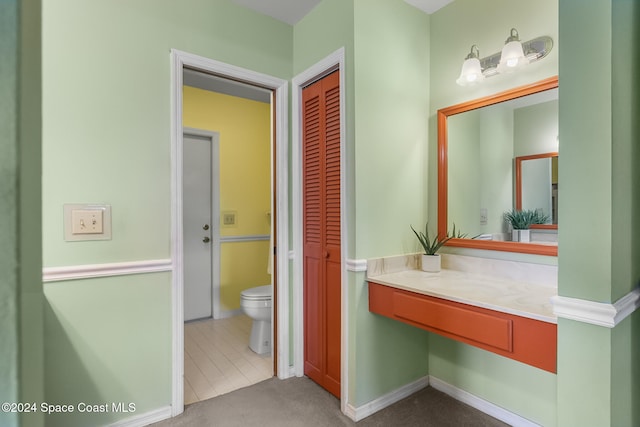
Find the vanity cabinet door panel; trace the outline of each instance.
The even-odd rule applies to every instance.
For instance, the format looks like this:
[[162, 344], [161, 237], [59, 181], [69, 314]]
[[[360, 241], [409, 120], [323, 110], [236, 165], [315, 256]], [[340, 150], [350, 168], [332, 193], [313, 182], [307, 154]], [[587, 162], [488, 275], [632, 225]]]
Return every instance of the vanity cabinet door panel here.
[[513, 347], [512, 336], [512, 320], [477, 312], [469, 309], [452, 306], [443, 301], [442, 302], [410, 295], [394, 292], [393, 299], [394, 315], [400, 318], [415, 322], [454, 336], [471, 340], [506, 351], [512, 351]]

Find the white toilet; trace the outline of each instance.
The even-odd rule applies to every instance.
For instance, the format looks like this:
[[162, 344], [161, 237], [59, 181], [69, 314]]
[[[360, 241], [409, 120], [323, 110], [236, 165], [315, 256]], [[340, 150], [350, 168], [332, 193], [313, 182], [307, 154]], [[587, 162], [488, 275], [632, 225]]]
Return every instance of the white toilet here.
[[272, 289], [271, 285], [266, 285], [247, 289], [241, 292], [241, 307], [244, 313], [252, 319], [253, 321], [249, 344], [250, 349], [259, 354], [266, 354], [271, 352], [271, 318], [272, 296]]

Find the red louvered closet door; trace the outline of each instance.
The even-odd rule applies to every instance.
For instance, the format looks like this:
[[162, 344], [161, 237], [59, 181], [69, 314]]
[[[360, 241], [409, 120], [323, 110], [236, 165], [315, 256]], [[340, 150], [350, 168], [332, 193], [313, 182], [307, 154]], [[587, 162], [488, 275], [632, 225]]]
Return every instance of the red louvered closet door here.
[[340, 119], [339, 72], [337, 71], [303, 89], [303, 170], [304, 314], [305, 352], [304, 373], [335, 396], [340, 398], [341, 297], [340, 240]]

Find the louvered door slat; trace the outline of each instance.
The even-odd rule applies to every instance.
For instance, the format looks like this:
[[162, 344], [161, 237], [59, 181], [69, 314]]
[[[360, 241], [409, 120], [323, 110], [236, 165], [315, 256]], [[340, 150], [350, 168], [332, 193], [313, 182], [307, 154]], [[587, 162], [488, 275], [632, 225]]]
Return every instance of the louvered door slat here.
[[340, 118], [339, 89], [336, 78], [335, 86], [329, 88], [325, 93], [326, 101], [326, 119], [325, 127], [326, 131], [325, 164], [325, 192], [326, 242], [327, 246], [339, 247], [341, 231], [340, 228]]
[[322, 193], [320, 160], [321, 156], [321, 137], [320, 126], [321, 122], [320, 105], [320, 96], [314, 91], [304, 103], [303, 130], [303, 138], [305, 142], [303, 148], [303, 168], [304, 172], [303, 179], [304, 196], [303, 201], [304, 235], [304, 244], [321, 244], [322, 212]]

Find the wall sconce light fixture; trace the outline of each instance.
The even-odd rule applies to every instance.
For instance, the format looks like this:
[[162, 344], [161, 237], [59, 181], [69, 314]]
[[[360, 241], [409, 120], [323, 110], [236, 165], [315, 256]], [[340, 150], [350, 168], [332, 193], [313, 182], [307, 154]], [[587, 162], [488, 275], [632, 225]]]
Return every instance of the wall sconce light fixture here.
[[[553, 46], [553, 40], [547, 36], [543, 36], [521, 43], [516, 29], [512, 28], [503, 48], [501, 52], [493, 54], [484, 58], [479, 58], [479, 50], [477, 46], [473, 45], [463, 64], [460, 76], [456, 81], [458, 85], [465, 86], [472, 85], [483, 81], [485, 77], [490, 77], [499, 73], [509, 73], [518, 70], [530, 63], [543, 58], [550, 52]], [[478, 67], [480, 71], [478, 74]]]
[[481, 65], [479, 57], [479, 50], [476, 45], [472, 45], [470, 52], [465, 59], [462, 68], [460, 76], [456, 81], [459, 85], [464, 86], [476, 84], [484, 80], [484, 76], [482, 73]]

